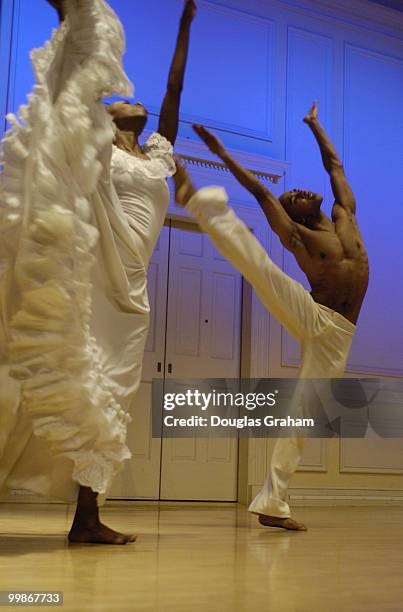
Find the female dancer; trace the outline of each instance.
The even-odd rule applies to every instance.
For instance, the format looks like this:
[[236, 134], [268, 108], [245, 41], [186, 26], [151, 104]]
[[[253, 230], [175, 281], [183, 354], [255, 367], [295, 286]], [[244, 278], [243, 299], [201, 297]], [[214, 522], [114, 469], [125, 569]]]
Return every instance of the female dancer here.
[[[238, 180], [259, 202], [271, 227], [281, 239], [283, 246], [293, 254], [312, 287], [311, 293], [276, 266], [257, 240], [229, 206], [225, 189], [206, 187], [196, 192], [185, 168], [179, 165], [175, 178], [177, 203], [184, 205], [197, 220], [202, 229], [207, 232], [220, 251], [243, 275], [252, 285], [263, 305], [300, 344], [302, 357], [299, 374], [300, 382], [290, 403], [290, 409], [299, 414], [309, 402], [309, 393], [304, 386], [304, 379], [341, 377], [344, 373], [358, 318], [368, 284], [368, 258], [355, 216], [355, 199], [334, 146], [319, 122], [316, 102], [304, 120], [313, 132], [321, 152], [324, 166], [330, 177], [335, 200], [330, 220], [320, 209], [322, 199], [320, 195], [302, 190], [287, 192], [278, 199], [251, 173], [231, 157], [217, 137], [202, 126], [193, 127], [213, 153], [219, 156]], [[277, 439], [271, 460], [270, 473], [263, 487], [249, 507], [250, 512], [257, 514], [262, 525], [300, 531], [306, 530], [306, 526], [291, 518], [287, 499], [289, 482], [301, 459], [305, 440], [297, 435]]]
[[113, 94], [130, 96], [133, 91], [120, 63], [125, 41], [119, 21], [104, 0], [49, 0], [64, 21], [47, 45], [32, 56], [37, 84], [27, 106], [20, 109], [23, 126], [10, 116], [13, 127], [3, 140], [3, 172], [1, 176], [0, 243], [0, 332], [1, 336], [0, 371], [2, 394], [0, 401], [0, 486], [74, 498], [79, 484], [77, 509], [69, 537], [69, 541], [123, 544], [136, 538], [113, 531], [100, 522], [98, 510], [112, 480], [130, 454], [125, 443], [129, 406], [139, 385], [149, 310], [146, 286], [146, 267], [163, 222], [169, 196], [165, 178], [175, 172], [171, 149], [177, 133], [179, 103], [187, 55], [190, 27], [196, 9], [193, 0], [186, 0], [158, 130], [141, 150], [137, 139], [145, 125], [146, 113], [142, 105], [112, 104], [107, 112], [99, 99]]

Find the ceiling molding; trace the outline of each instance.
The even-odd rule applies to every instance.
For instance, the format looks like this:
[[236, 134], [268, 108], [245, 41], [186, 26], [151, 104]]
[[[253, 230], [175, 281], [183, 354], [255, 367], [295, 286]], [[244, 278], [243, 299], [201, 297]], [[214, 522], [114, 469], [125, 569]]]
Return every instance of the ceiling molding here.
[[257, 15], [272, 21], [276, 7], [293, 9], [299, 12], [308, 12], [313, 16], [326, 17], [339, 22], [344, 22], [354, 26], [371, 30], [403, 40], [402, 30], [403, 26], [403, 13], [370, 0], [247, 0], [199, 0], [203, 4], [209, 5], [213, 4], [230, 7], [242, 12]]
[[383, 33], [390, 34], [403, 40], [402, 30], [403, 24], [403, 14], [399, 12], [369, 0], [278, 0], [280, 3], [305, 9], [315, 13], [325, 14], [339, 21], [347, 21], [355, 25], [372, 29]]
[[401, 0], [370, 0], [370, 1], [381, 5], [390, 9], [400, 11], [398, 12], [403, 12], [403, 4]]

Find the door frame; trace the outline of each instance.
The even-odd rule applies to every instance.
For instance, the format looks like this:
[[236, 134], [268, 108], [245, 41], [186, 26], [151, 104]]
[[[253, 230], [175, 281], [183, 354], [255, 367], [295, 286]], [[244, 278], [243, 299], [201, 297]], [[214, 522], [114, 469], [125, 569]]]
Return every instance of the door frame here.
[[[238, 270], [237, 272], [241, 277], [241, 287], [240, 296], [241, 300], [239, 316], [239, 348], [240, 354], [238, 371], [240, 376], [244, 373], [245, 378], [249, 376], [245, 368], [245, 360], [249, 363], [249, 359], [244, 360], [244, 347], [250, 338], [250, 328], [245, 328], [245, 320], [250, 321], [250, 317], [248, 318], [244, 317], [245, 299], [249, 298], [248, 311], [251, 311], [251, 291], [245, 292], [246, 282]], [[195, 228], [194, 232], [204, 233], [198, 224], [196, 219], [190, 216], [185, 209], [176, 207], [173, 203], [175, 210], [170, 206], [166, 215], [164, 226], [168, 226], [170, 231], [175, 227], [180, 229], [180, 224], [185, 227], [191, 225]], [[231, 501], [225, 500], [214, 501], [210, 500], [198, 500], [202, 503], [237, 503], [239, 500], [241, 486], [245, 487], [245, 481], [240, 482], [240, 473], [246, 474], [245, 470], [241, 470], [247, 460], [247, 453], [245, 454], [244, 445], [241, 445], [242, 439], [238, 434], [237, 438], [236, 485], [236, 499]], [[161, 498], [161, 491], [163, 464], [163, 437], [161, 438], [160, 459], [160, 476], [159, 501], [176, 503], [176, 500]], [[168, 297], [169, 295], [169, 281], [170, 271], [168, 268]], [[179, 500], [181, 503], [195, 500]], [[240, 456], [242, 453], [242, 467], [240, 464]], [[166, 325], [168, 325], [168, 314], [167, 316]]]

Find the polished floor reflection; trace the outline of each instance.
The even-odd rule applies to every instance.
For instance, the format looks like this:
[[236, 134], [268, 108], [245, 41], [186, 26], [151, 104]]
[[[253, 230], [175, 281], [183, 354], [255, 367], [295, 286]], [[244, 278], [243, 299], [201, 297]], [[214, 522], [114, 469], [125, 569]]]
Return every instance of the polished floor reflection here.
[[140, 534], [137, 543], [124, 546], [68, 545], [64, 537], [73, 514], [73, 507], [59, 504], [0, 504], [0, 590], [64, 590], [64, 610], [110, 612], [145, 610], [187, 612], [196, 610], [219, 611], [323, 612], [403, 611], [403, 507], [349, 508], [298, 508], [295, 517], [308, 523], [309, 532], [292, 533], [260, 527], [243, 506], [228, 504], [135, 504], [127, 502], [115, 502], [104, 507], [103, 518], [113, 528], [133, 531]]

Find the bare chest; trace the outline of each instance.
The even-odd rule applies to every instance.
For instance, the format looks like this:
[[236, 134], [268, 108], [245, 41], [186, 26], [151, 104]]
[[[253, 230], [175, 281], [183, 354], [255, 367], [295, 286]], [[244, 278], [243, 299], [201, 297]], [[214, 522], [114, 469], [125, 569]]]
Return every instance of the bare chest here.
[[359, 263], [367, 260], [367, 256], [363, 241], [357, 224], [354, 218], [349, 218], [342, 216], [333, 222], [329, 222], [325, 229], [317, 229], [313, 230], [302, 227], [300, 232], [302, 240], [314, 266], [323, 263], [323, 267], [326, 268], [330, 265], [334, 266], [343, 261], [348, 260]]
[[312, 289], [312, 295], [316, 301], [334, 309], [351, 320], [357, 317], [368, 285], [368, 261], [366, 252], [358, 229], [350, 226], [347, 232], [333, 231], [311, 231], [304, 233], [304, 243], [308, 256], [298, 262], [307, 276]]

